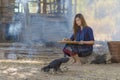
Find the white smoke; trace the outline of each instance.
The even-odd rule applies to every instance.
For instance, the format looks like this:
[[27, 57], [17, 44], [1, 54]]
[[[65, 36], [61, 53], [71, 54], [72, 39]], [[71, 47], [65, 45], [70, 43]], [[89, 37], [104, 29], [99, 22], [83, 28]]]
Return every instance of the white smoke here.
[[8, 32], [10, 35], [19, 35], [22, 31], [22, 24], [19, 22], [15, 23], [10, 24], [10, 26]]

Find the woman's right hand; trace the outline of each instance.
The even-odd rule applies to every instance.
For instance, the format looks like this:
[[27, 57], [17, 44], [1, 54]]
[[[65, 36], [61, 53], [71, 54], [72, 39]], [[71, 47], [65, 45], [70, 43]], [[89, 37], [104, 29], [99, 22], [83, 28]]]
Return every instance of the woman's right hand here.
[[68, 38], [64, 38], [63, 41], [72, 41]]

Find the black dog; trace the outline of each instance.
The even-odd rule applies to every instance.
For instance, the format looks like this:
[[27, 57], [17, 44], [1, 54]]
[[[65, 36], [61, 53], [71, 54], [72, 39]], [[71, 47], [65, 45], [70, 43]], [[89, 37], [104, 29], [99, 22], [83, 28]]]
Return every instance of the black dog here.
[[53, 69], [56, 73], [56, 71], [61, 71], [60, 67], [62, 63], [65, 63], [69, 61], [69, 58], [59, 58], [61, 59], [56, 59], [49, 63], [50, 64], [46, 66], [41, 69], [41, 70], [45, 72], [49, 72], [51, 70], [49, 69]]

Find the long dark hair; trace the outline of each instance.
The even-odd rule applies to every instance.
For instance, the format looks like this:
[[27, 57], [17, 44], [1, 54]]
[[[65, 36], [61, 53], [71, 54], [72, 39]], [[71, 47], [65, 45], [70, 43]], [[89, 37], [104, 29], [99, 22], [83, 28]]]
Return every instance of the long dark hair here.
[[74, 20], [73, 30], [74, 32], [74, 39], [76, 39], [76, 34], [79, 28], [77, 24], [76, 23], [76, 18], [79, 18], [81, 20], [81, 24], [83, 27], [87, 27], [87, 24], [85, 20], [83, 15], [80, 13], [78, 14], [76, 14]]

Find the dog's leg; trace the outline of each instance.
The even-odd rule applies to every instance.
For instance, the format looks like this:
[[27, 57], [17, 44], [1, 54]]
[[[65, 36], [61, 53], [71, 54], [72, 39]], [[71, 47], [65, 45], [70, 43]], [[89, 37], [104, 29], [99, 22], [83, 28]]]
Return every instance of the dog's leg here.
[[63, 72], [59, 67], [57, 71], [63, 73]]

